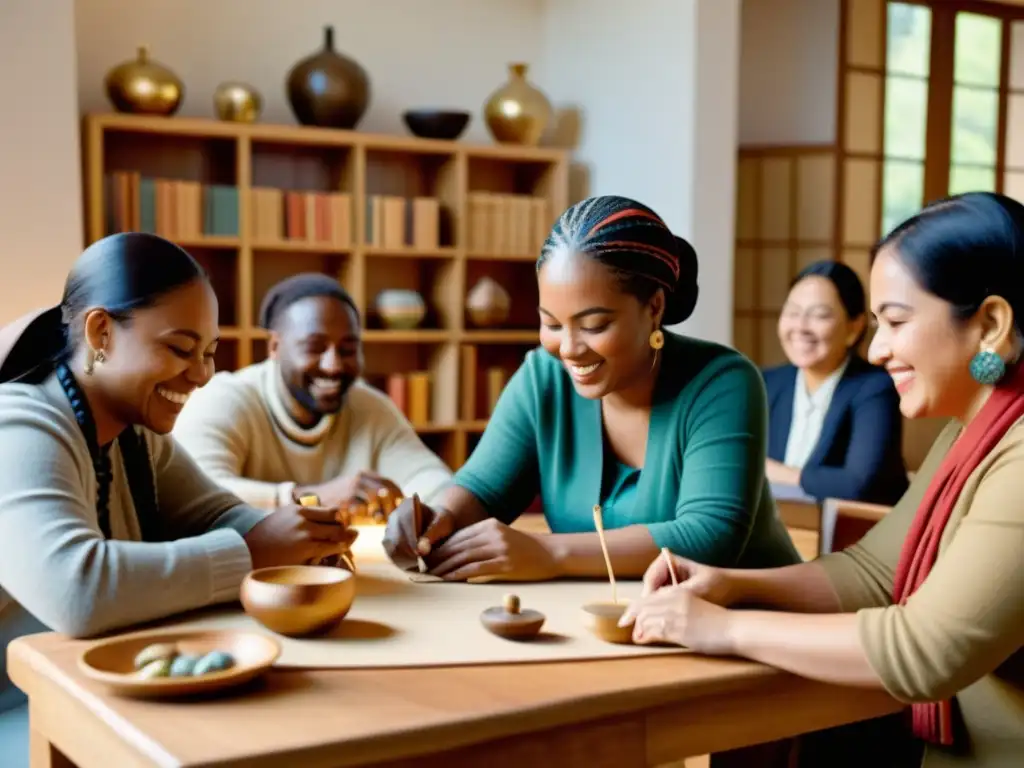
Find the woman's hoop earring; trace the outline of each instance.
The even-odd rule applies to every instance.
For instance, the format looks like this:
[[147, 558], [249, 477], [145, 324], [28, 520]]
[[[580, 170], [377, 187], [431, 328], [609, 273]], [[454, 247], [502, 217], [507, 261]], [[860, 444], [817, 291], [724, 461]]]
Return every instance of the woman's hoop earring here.
[[659, 329], [655, 329], [651, 334], [649, 338], [649, 344], [652, 349], [659, 350], [664, 346], [664, 333]]
[[1005, 375], [1006, 365], [1002, 357], [990, 349], [983, 349], [974, 356], [970, 363], [970, 373], [977, 382], [984, 385], [995, 385]]

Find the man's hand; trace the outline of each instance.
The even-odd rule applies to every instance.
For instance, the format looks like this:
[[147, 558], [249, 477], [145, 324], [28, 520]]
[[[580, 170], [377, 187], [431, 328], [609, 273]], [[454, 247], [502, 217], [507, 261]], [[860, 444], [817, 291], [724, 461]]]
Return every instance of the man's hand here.
[[343, 476], [315, 486], [295, 487], [294, 494], [296, 499], [308, 495], [317, 495], [325, 506], [339, 508], [347, 523], [354, 517], [368, 517], [382, 522], [401, 501], [403, 497], [401, 489], [392, 481], [373, 472], [361, 471], [353, 475]]

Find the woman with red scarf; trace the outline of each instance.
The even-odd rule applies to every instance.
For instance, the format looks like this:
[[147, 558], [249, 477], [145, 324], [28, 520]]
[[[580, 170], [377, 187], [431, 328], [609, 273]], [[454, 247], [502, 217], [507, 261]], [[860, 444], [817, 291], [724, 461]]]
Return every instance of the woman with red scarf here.
[[[655, 561], [645, 575], [644, 595], [629, 608], [623, 623], [635, 620], [634, 641], [678, 643], [699, 652], [742, 656], [806, 677], [836, 684], [883, 689], [907, 705], [906, 730], [916, 748], [907, 762], [897, 764], [894, 751], [875, 750], [887, 765], [944, 766], [1024, 766], [1024, 364], [1019, 363], [1024, 345], [1024, 206], [999, 194], [971, 193], [936, 202], [895, 229], [874, 249], [870, 283], [871, 308], [877, 327], [868, 352], [872, 362], [887, 368], [899, 392], [901, 411], [905, 417], [950, 419], [906, 493], [890, 512], [856, 545], [797, 566], [751, 571], [716, 569], [675, 557], [680, 584], [673, 587], [664, 561]], [[844, 747], [818, 756], [821, 766], [853, 765], [857, 759]]]

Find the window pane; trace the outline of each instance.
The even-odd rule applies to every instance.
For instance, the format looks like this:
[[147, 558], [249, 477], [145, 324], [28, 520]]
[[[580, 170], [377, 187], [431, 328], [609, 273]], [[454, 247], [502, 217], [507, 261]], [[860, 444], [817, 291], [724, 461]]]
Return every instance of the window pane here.
[[998, 87], [1001, 56], [1001, 19], [972, 13], [960, 12], [956, 18], [954, 65], [954, 78], [956, 82]]
[[950, 171], [949, 193], [950, 195], [973, 191], [995, 191], [996, 183], [996, 173], [994, 168], [959, 167], [953, 166]]
[[925, 150], [927, 115], [927, 99], [928, 83], [924, 80], [895, 76], [889, 76], [886, 81], [884, 154], [889, 157], [924, 160]]
[[919, 211], [923, 204], [924, 168], [922, 163], [886, 160], [883, 170], [883, 191], [882, 234], [886, 234], [904, 220]]
[[956, 86], [953, 93], [952, 164], [995, 165], [997, 154], [998, 92], [966, 87]]
[[900, 73], [926, 77], [929, 72], [931, 21], [931, 10], [925, 6], [894, 2], [889, 2], [887, 14], [887, 70], [892, 73]]

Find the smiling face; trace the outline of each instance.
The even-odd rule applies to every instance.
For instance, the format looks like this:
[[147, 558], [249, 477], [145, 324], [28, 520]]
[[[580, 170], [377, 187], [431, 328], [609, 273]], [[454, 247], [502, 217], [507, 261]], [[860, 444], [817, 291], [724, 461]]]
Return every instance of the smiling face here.
[[104, 405], [114, 419], [124, 425], [139, 424], [159, 434], [169, 434], [190, 393], [207, 383], [214, 373], [214, 355], [218, 341], [218, 303], [214, 292], [206, 280], [196, 280], [162, 295], [152, 306], [134, 311], [127, 322], [115, 322], [102, 310], [90, 311], [85, 318], [85, 334], [94, 349], [103, 349], [105, 361], [95, 366], [93, 376]]
[[546, 351], [563, 362], [579, 395], [593, 399], [627, 389], [643, 381], [650, 374], [653, 352], [647, 340], [663, 314], [663, 297], [659, 291], [648, 305], [622, 291], [614, 275], [603, 265], [589, 258], [569, 252], [561, 252], [545, 261], [538, 274], [540, 329], [540, 341]]
[[787, 357], [795, 367], [828, 375], [839, 367], [864, 328], [865, 317], [849, 318], [833, 283], [825, 277], [813, 275], [800, 280], [790, 291], [779, 318], [777, 329], [780, 342]]
[[308, 297], [295, 302], [286, 308], [271, 335], [269, 349], [271, 356], [277, 360], [285, 386], [303, 412], [295, 414], [300, 422], [314, 421], [324, 415], [335, 413], [341, 409], [348, 389], [362, 373], [363, 361], [358, 319], [350, 306], [332, 297]]
[[976, 317], [961, 323], [952, 315], [950, 304], [924, 290], [900, 260], [894, 246], [887, 246], [879, 252], [871, 271], [872, 310], [878, 325], [869, 350], [871, 362], [885, 367], [892, 377], [900, 396], [900, 410], [908, 418], [938, 417], [964, 419], [971, 411], [982, 389], [969, 373], [970, 361], [980, 348], [985, 332], [983, 317]]

